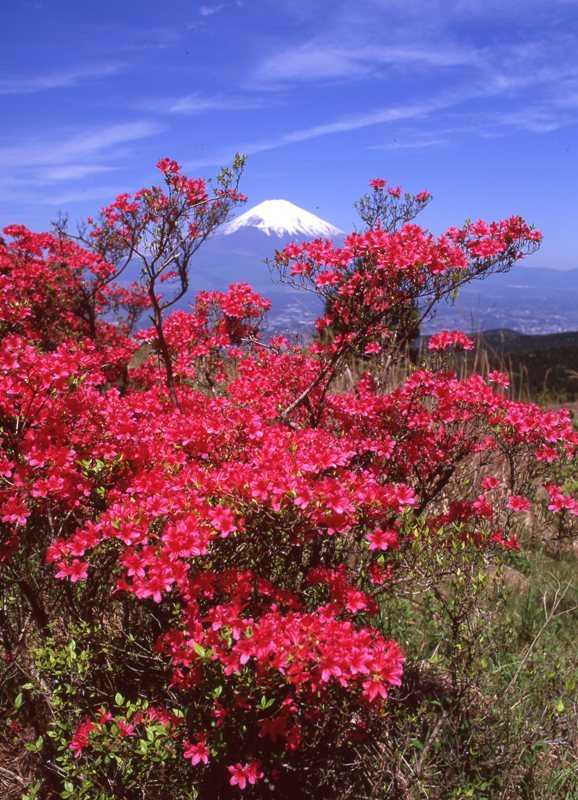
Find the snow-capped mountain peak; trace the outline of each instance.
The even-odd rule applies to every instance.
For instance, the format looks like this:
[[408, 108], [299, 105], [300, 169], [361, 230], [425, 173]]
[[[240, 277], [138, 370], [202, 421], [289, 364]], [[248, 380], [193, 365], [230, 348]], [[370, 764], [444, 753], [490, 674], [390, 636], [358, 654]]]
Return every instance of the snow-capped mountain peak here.
[[231, 235], [242, 229], [249, 228], [257, 229], [269, 236], [273, 235], [278, 237], [295, 236], [320, 237], [332, 237], [342, 234], [342, 231], [324, 220], [286, 200], [279, 199], [265, 201], [248, 210], [230, 222], [224, 225], [221, 230], [224, 235]]

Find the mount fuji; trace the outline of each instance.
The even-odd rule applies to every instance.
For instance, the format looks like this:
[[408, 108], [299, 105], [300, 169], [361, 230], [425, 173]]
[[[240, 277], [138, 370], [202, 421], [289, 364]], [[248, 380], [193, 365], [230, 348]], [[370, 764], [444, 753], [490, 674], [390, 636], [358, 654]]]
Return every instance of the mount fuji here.
[[269, 237], [305, 237], [310, 238], [321, 237], [332, 238], [344, 234], [341, 230], [315, 215], [286, 200], [279, 199], [265, 201], [250, 209], [223, 226], [222, 235], [230, 236], [244, 229], [255, 229], [263, 232]]

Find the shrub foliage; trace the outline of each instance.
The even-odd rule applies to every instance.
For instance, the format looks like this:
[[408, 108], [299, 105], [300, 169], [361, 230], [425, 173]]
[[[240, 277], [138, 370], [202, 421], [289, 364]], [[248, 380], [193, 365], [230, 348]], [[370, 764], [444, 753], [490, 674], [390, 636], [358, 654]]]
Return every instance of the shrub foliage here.
[[[358, 206], [365, 227], [337, 246], [323, 240], [287, 247], [274, 257], [282, 278], [325, 298], [325, 315], [316, 323], [321, 335], [307, 346], [261, 333], [270, 303], [245, 284], [200, 294], [189, 311], [169, 310], [187, 291], [193, 253], [239, 201], [240, 159], [212, 185], [185, 177], [174, 160], [158, 162], [165, 184], [120, 197], [73, 233], [63, 219], [52, 233], [35, 234], [18, 225], [6, 228], [0, 246], [0, 551], [3, 719], [0, 780], [6, 797], [110, 798], [347, 797], [531, 797], [548, 771], [536, 775], [537, 734], [518, 716], [501, 714], [495, 698], [518, 698], [520, 671], [535, 668], [535, 638], [544, 628], [530, 619], [524, 660], [498, 673], [493, 662], [507, 652], [521, 628], [506, 605], [500, 565], [519, 550], [518, 538], [555, 529], [559, 541], [569, 539], [578, 508], [559, 471], [574, 456], [578, 439], [567, 414], [509, 400], [506, 375], [458, 377], [447, 369], [445, 353], [472, 345], [458, 330], [432, 336], [428, 355], [397, 388], [386, 388], [389, 371], [437, 300], [451, 297], [464, 282], [504, 269], [538, 246], [541, 236], [517, 216], [497, 223], [467, 223], [436, 238], [412, 221], [431, 196], [426, 192], [411, 196], [376, 179]], [[572, 608], [568, 593], [559, 588], [545, 600], [545, 625]], [[353, 356], [372, 366], [345, 391], [342, 380]], [[127, 289], [122, 273], [134, 261], [141, 264], [141, 281]], [[133, 333], [141, 314], [149, 314], [151, 327]], [[568, 701], [557, 697], [557, 719], [563, 720]]]

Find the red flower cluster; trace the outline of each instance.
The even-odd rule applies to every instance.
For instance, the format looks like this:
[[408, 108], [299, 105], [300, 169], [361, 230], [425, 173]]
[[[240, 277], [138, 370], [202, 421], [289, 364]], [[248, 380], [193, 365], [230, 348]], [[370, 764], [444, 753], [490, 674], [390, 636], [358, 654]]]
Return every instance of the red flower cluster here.
[[138, 711], [131, 715], [129, 719], [120, 715], [114, 715], [105, 707], [101, 707], [95, 717], [91, 718], [87, 716], [74, 732], [69, 748], [76, 758], [80, 757], [86, 748], [92, 744], [98, 738], [105, 738], [109, 736], [120, 740], [138, 736], [142, 727], [148, 723], [154, 723], [162, 725], [170, 736], [183, 721], [178, 717], [164, 709], [151, 706], [143, 712]]
[[466, 350], [474, 350], [474, 343], [467, 335], [460, 331], [455, 330], [453, 331], [442, 331], [431, 336], [428, 343], [428, 350], [444, 351], [450, 347], [460, 347]]
[[[187, 238], [172, 241], [178, 276], [222, 197], [209, 200], [205, 183], [184, 177], [175, 161], [159, 161], [168, 192], [155, 188], [119, 197], [91, 227], [91, 251], [63, 236], [37, 235], [12, 225], [0, 247], [0, 507], [2, 559], [18, 559], [21, 546], [44, 552], [55, 577], [81, 585], [95, 581], [110, 591], [110, 603], [161, 604], [165, 623], [154, 649], [168, 663], [166, 686], [181, 704], [189, 738], [183, 738], [183, 756], [198, 768], [217, 761], [240, 790], [264, 778], [281, 753], [299, 749], [326, 716], [342, 731], [358, 730], [359, 714], [381, 716], [389, 692], [401, 683], [405, 654], [380, 626], [379, 608], [396, 580], [417, 528], [430, 531], [440, 547], [454, 536], [480, 547], [515, 547], [511, 512], [530, 511], [552, 462], [573, 457], [578, 441], [567, 414], [511, 401], [476, 374], [462, 381], [451, 373], [420, 367], [395, 391], [386, 392], [367, 374], [349, 391], [335, 391], [333, 382], [353, 351], [393, 359], [403, 319], [462, 274], [470, 277], [511, 261], [534, 247], [540, 236], [517, 218], [490, 225], [477, 223], [436, 238], [412, 223], [389, 231], [382, 222], [348, 237], [341, 248], [322, 241], [290, 246], [277, 256], [278, 265], [327, 300], [327, 312], [317, 326], [332, 333], [309, 348], [260, 337], [260, 323], [270, 304], [244, 284], [200, 295], [191, 309], [166, 315], [154, 292], [155, 281], [169, 272], [159, 230], [187, 219]], [[109, 280], [128, 253], [134, 259], [142, 252], [145, 234], [151, 260], [137, 299], [153, 303], [154, 327], [137, 335], [102, 320], [104, 311], [137, 302]], [[142, 719], [113, 718], [105, 709], [98, 718], [86, 717], [69, 745], [78, 758], [105, 727], [119, 737], [133, 737]], [[554, 484], [546, 484], [550, 512], [576, 514], [577, 502]], [[430, 339], [430, 349], [472, 345], [464, 333], [443, 331]], [[396, 188], [386, 203], [406, 203]], [[414, 200], [422, 206], [431, 196], [423, 191]], [[374, 180], [374, 192], [383, 194], [385, 182]], [[143, 341], [138, 365], [130, 359]], [[471, 465], [483, 463], [477, 480]], [[503, 375], [489, 377], [505, 387]]]
[[252, 761], [244, 765], [238, 763], [232, 766], [229, 766], [228, 769], [231, 774], [230, 783], [233, 786], [237, 785], [240, 789], [244, 789], [248, 783], [254, 785], [259, 779], [263, 778], [263, 773], [259, 768], [259, 761]]

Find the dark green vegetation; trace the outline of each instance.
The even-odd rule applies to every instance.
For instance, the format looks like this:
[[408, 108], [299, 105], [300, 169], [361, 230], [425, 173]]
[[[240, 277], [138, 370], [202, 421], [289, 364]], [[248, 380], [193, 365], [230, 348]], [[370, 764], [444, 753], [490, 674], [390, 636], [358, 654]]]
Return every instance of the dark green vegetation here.
[[499, 370], [507, 373], [510, 377], [513, 397], [525, 400], [535, 400], [546, 404], [575, 402], [578, 398], [578, 331], [537, 335], [527, 335], [508, 329], [496, 329], [483, 332], [474, 337], [477, 346], [474, 351], [458, 354], [455, 359], [455, 367], [459, 371]]
[[[358, 798], [360, 778], [366, 775], [364, 799], [390, 800], [511, 800], [574, 800], [576, 796], [576, 744], [578, 714], [576, 661], [578, 584], [575, 553], [551, 531], [547, 541], [538, 541], [527, 532], [523, 552], [510, 554], [497, 570], [480, 549], [455, 542], [432, 563], [427, 534], [417, 535], [412, 550], [403, 556], [408, 577], [406, 591], [395, 590], [383, 607], [383, 627], [401, 642], [408, 656], [403, 686], [390, 696], [390, 713], [345, 769], [323, 775], [324, 797], [339, 800]], [[111, 786], [97, 798], [114, 797], [114, 786], [122, 787], [122, 797], [195, 800], [195, 794], [170, 794], [181, 785], [186, 765], [163, 726], [150, 722], [146, 738], [108, 738], [94, 744], [95, 756], [88, 765], [75, 759], [68, 747], [79, 701], [99, 705], [116, 686], [115, 708], [129, 719], [147, 710], [134, 682], [142, 672], [143, 645], [153, 636], [143, 616], [140, 640], [123, 635], [122, 620], [109, 620], [106, 635], [101, 627], [78, 621], [54, 625], [53, 634], [28, 652], [26, 674], [4, 664], [2, 683], [16, 699], [4, 718], [0, 739], [2, 800], [62, 797], [96, 798], [94, 786]], [[35, 780], [39, 758], [51, 760], [68, 780], [71, 794], [47, 794]], [[29, 774], [30, 780], [25, 791], [13, 777]], [[315, 763], [316, 778], [326, 767]], [[37, 729], [48, 731], [48, 737], [39, 738]], [[4, 609], [11, 604], [11, 597], [3, 598]], [[446, 574], [440, 589], [439, 574]]]
[[543, 401], [562, 402], [572, 402], [578, 398], [578, 331], [538, 335], [527, 335], [505, 329], [485, 332], [480, 337], [482, 346], [487, 350], [491, 361], [498, 363], [505, 360], [509, 367], [509, 372], [514, 381], [521, 387], [525, 387], [531, 397], [537, 397]]

